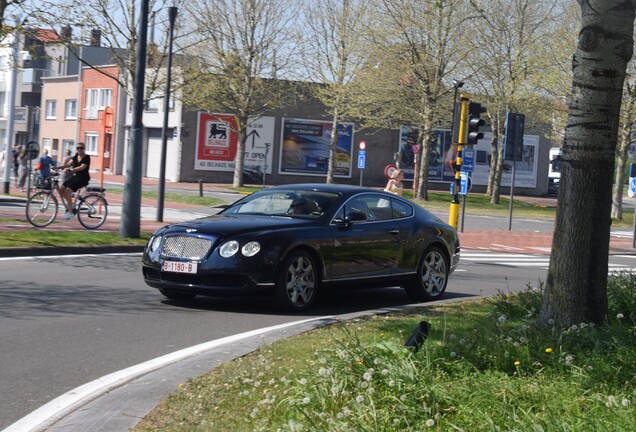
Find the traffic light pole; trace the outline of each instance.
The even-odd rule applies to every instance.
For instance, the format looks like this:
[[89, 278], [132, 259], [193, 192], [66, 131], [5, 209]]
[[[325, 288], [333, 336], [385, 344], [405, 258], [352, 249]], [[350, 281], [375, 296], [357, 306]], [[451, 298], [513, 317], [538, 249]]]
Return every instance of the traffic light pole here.
[[451, 201], [449, 215], [449, 220], [448, 224], [457, 230], [458, 226], [460, 205], [459, 195], [461, 184], [461, 171], [463, 151], [463, 147], [466, 143], [467, 118], [469, 99], [466, 95], [461, 95], [461, 107], [460, 111], [458, 145], [457, 157], [454, 166], [455, 184], [453, 194], [453, 200]]

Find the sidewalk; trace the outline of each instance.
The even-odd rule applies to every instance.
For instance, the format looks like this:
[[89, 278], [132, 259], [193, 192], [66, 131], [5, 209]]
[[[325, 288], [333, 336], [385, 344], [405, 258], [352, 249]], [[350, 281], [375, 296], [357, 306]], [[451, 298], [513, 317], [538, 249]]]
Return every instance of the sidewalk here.
[[[459, 234], [462, 250], [477, 250], [506, 253], [550, 254], [553, 233], [531, 231], [485, 230], [468, 229]], [[156, 199], [142, 199], [140, 229], [141, 233], [150, 233], [167, 224], [201, 217], [211, 213], [209, 209], [200, 206], [169, 202], [164, 203], [164, 222], [156, 222]], [[10, 190], [11, 196], [0, 194], [0, 204], [15, 202], [15, 206], [0, 205], [0, 231], [29, 230], [34, 229], [25, 218], [23, 205], [27, 194], [11, 186]], [[106, 193], [109, 206], [109, 213], [106, 223], [97, 231], [118, 233], [120, 228], [120, 213], [123, 195], [119, 194], [110, 194]], [[613, 237], [610, 242], [610, 253], [636, 253], [636, 249], [632, 249], [632, 239], [627, 237]], [[76, 219], [68, 221], [58, 218], [56, 223], [42, 230], [69, 231], [85, 231]], [[183, 190], [191, 193], [200, 191], [199, 183], [176, 183], [166, 182], [166, 191]], [[228, 193], [227, 185], [202, 184], [203, 196], [219, 192]], [[539, 205], [551, 206], [555, 204], [555, 199], [517, 196], [519, 200], [525, 199]], [[126, 179], [122, 176], [104, 175], [104, 184], [124, 184]], [[159, 180], [144, 178], [141, 183], [148, 188], [157, 187]], [[3, 222], [2, 218], [20, 219], [20, 222]], [[238, 199], [241, 195], [237, 193], [228, 196], [229, 199]]]

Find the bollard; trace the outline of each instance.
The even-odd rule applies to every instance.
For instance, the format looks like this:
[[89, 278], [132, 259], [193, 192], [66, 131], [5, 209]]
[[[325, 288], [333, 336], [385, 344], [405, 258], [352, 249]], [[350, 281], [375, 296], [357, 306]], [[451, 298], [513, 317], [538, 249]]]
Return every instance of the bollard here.
[[198, 184], [199, 182], [199, 197], [203, 197], [203, 183], [202, 179], [199, 179]]

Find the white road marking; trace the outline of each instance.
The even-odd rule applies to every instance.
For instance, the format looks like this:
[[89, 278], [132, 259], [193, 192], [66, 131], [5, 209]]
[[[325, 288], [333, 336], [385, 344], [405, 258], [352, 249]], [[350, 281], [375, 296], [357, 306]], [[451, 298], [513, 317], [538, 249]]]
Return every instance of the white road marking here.
[[89, 254], [80, 254], [58, 255], [46, 255], [36, 256], [14, 257], [6, 257], [0, 258], [0, 261], [6, 261], [23, 260], [27, 261], [31, 260], [54, 259], [61, 259], [79, 257], [91, 257], [114, 256], [141, 256], [144, 254], [140, 252], [132, 252], [130, 253], [111, 253]]
[[167, 365], [217, 347], [269, 332], [286, 328], [314, 321], [330, 319], [336, 320], [335, 316], [324, 316], [282, 324], [246, 332], [193, 346], [144, 362], [110, 374], [78, 387], [60, 396], [37, 409], [8, 427], [2, 432], [22, 432], [31, 431], [37, 428], [47, 427], [67, 414], [77, 407], [99, 395], [124, 384], [132, 379], [158, 369]]

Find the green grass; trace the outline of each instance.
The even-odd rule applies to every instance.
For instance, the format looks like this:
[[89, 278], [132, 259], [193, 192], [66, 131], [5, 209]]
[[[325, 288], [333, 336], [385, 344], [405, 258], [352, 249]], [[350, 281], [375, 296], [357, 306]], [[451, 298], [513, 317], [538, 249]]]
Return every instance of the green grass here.
[[[516, 295], [501, 294], [489, 300], [423, 308], [408, 314], [391, 313], [322, 328], [297, 337], [279, 341], [182, 384], [136, 427], [135, 431], [418, 431], [426, 430], [455, 431], [631, 431], [636, 421], [636, 277], [631, 274], [611, 278], [609, 284], [610, 313], [606, 325], [595, 326], [582, 323], [567, 329], [537, 327], [536, 322], [542, 298], [541, 286]], [[416, 352], [402, 346], [412, 330], [421, 319], [430, 323], [431, 333], [420, 351]]]
[[0, 231], [0, 247], [27, 247], [50, 246], [86, 246], [109, 245], [144, 245], [150, 237], [150, 233], [142, 233], [139, 239], [134, 239], [122, 238], [116, 233], [81, 231], [66, 231], [17, 230], [13, 231]]

